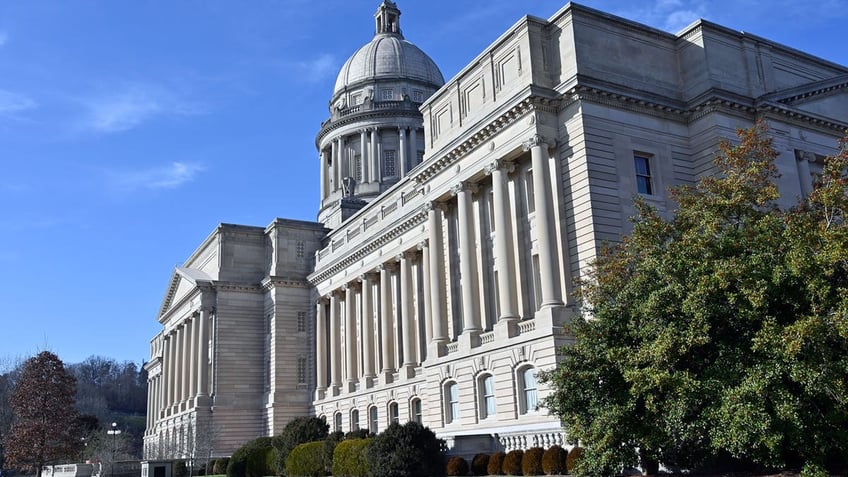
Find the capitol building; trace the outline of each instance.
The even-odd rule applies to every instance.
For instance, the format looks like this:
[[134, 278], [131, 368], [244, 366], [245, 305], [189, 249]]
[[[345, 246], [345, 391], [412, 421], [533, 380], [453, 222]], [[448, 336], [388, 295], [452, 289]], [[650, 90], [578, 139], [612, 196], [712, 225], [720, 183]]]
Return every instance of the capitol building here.
[[209, 439], [215, 456], [226, 456], [253, 437], [277, 435], [295, 416], [323, 416], [333, 430], [384, 430], [391, 422], [417, 421], [431, 428], [458, 455], [570, 443], [559, 422], [539, 405], [549, 391], [536, 375], [557, 365], [557, 349], [569, 343], [566, 325], [577, 312], [574, 281], [585, 276], [601, 245], [628, 234], [636, 196], [668, 214], [675, 208], [666, 190], [713, 172], [712, 158], [721, 140], [763, 118], [774, 137], [784, 206], [810, 191], [815, 175], [848, 127], [848, 68], [750, 34], [701, 20], [674, 35], [570, 2], [549, 18], [522, 17], [454, 77], [445, 80], [435, 61], [403, 36], [400, 6], [384, 0], [373, 15], [374, 37], [343, 64], [330, 97], [328, 114], [316, 136], [317, 222], [277, 219], [265, 227], [220, 224], [172, 274], [157, 318], [162, 330], [151, 340], [145, 459], [185, 456], [191, 440]]

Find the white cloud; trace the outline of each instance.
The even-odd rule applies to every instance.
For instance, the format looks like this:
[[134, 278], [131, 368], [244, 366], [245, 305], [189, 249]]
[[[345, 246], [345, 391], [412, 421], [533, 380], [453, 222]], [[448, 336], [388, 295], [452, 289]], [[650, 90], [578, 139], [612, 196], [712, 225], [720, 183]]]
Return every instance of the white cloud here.
[[0, 115], [12, 116], [17, 113], [37, 107], [37, 103], [27, 96], [9, 91], [5, 90], [0, 90]]
[[90, 114], [85, 124], [86, 128], [100, 133], [113, 133], [126, 131], [135, 128], [145, 122], [161, 116], [181, 116], [192, 115], [202, 113], [199, 108], [186, 102], [173, 93], [157, 86], [136, 84], [126, 87], [121, 91], [110, 93], [90, 100], [86, 102]]
[[676, 10], [671, 12], [666, 15], [664, 28], [669, 31], [676, 32], [684, 28], [704, 16], [702, 12], [693, 10], [680, 9], [682, 10]]
[[192, 181], [204, 168], [201, 164], [181, 162], [174, 162], [168, 165], [158, 166], [141, 170], [115, 172], [109, 173], [110, 187], [117, 192], [130, 192], [141, 190], [173, 189]]
[[632, 18], [640, 22], [657, 27], [670, 32], [677, 32], [698, 19], [707, 17], [707, 2], [703, 0], [656, 0], [641, 7], [634, 11], [630, 10], [619, 12], [626, 18]]
[[338, 72], [341, 66], [337, 62], [334, 56], [330, 54], [322, 54], [313, 59], [308, 61], [304, 61], [289, 63], [287, 66], [296, 70], [298, 77], [311, 83], [315, 83], [325, 79], [334, 77]]

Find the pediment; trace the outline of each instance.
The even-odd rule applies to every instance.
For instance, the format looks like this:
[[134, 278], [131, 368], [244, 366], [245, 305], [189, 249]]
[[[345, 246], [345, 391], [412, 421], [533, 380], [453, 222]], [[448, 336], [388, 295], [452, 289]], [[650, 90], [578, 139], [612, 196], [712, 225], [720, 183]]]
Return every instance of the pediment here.
[[200, 270], [184, 267], [176, 267], [172, 273], [168, 288], [159, 311], [158, 317], [161, 319], [171, 308], [181, 302], [183, 298], [190, 294], [199, 286], [210, 285], [213, 280], [208, 274]]
[[760, 101], [776, 103], [801, 111], [820, 116], [836, 119], [848, 111], [848, 73], [839, 76], [798, 86], [768, 94], [762, 97]]

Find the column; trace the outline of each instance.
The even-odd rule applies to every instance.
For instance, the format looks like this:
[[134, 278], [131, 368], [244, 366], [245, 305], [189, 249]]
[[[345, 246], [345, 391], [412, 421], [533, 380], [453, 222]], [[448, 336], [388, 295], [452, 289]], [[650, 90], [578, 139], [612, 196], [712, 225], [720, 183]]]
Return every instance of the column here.
[[181, 353], [181, 358], [179, 363], [180, 371], [180, 402], [185, 403], [188, 398], [189, 385], [188, 384], [189, 370], [188, 366], [189, 362], [188, 352], [189, 348], [189, 341], [188, 324], [184, 323], [180, 330], [182, 348]]
[[380, 171], [378, 158], [377, 143], [377, 138], [378, 130], [375, 126], [371, 130], [370, 140], [371, 139], [369, 154], [370, 156], [370, 163], [371, 165], [369, 169], [370, 173], [369, 182], [374, 182], [379, 181], [379, 171]]
[[[432, 322], [429, 318], [432, 316], [430, 270], [429, 245], [426, 239], [417, 246], [420, 253], [420, 260], [422, 283], [423, 318], [424, 324], [424, 349], [420, 350], [421, 355], [418, 362], [424, 362], [427, 358], [427, 347], [432, 339]], [[420, 349], [420, 340], [416, 342], [416, 349]]]
[[506, 321], [518, 321], [519, 315], [517, 301], [517, 286], [515, 272], [512, 219], [513, 213], [507, 187], [508, 175], [514, 168], [514, 164], [496, 160], [486, 170], [492, 175], [494, 223], [495, 234], [494, 238], [495, 264], [498, 278], [499, 322]]
[[414, 168], [418, 164], [417, 127], [411, 127], [410, 130], [410, 151], [412, 166], [411, 168]]
[[367, 152], [367, 129], [360, 129], [360, 161], [362, 170], [361, 173], [361, 182], [369, 182], [369, 168], [368, 161], [366, 152]]
[[462, 335], [471, 335], [471, 346], [475, 345], [473, 337], [480, 334], [482, 330], [479, 319], [479, 309], [478, 305], [479, 295], [477, 291], [477, 274], [476, 257], [477, 253], [474, 235], [474, 225], [472, 205], [472, 193], [476, 186], [465, 181], [452, 190], [457, 197], [458, 205], [458, 222], [460, 249], [460, 281], [462, 290], [463, 330]]
[[346, 369], [346, 390], [349, 392], [355, 392], [358, 381], [357, 350], [358, 352], [356, 327], [357, 317], [355, 296], [355, 292], [353, 284], [348, 284], [342, 288], [345, 292], [345, 333]]
[[414, 370], [417, 364], [417, 358], [414, 348], [415, 336], [416, 336], [414, 323], [415, 319], [414, 307], [412, 271], [412, 253], [407, 251], [398, 256], [400, 263], [400, 313], [402, 340], [403, 361], [401, 374], [407, 378], [413, 378], [415, 373]]
[[319, 166], [320, 194], [320, 198], [323, 202], [327, 195], [327, 174], [326, 155], [324, 151], [319, 151]]
[[375, 367], [375, 357], [374, 342], [375, 338], [373, 296], [374, 279], [372, 273], [366, 273], [360, 277], [361, 284], [362, 314], [363, 367], [363, 371], [365, 387], [371, 387], [376, 376]]
[[339, 314], [339, 299], [333, 291], [330, 295], [330, 372], [332, 391], [332, 395], [337, 395], [341, 385], [340, 348], [341, 344]]
[[197, 354], [197, 405], [207, 405], [205, 398], [209, 396], [209, 378], [208, 374], [209, 360], [209, 334], [211, 309], [207, 308], [201, 308], [198, 323], [198, 342], [199, 344]]
[[798, 170], [802, 196], [805, 199], [809, 197], [813, 190], [813, 182], [809, 164], [809, 156], [814, 156], [810, 153], [803, 153], [798, 161]]
[[446, 308], [446, 296], [444, 250], [442, 224], [442, 217], [443, 205], [431, 201], [428, 205], [429, 257], [430, 266], [429, 267], [430, 295], [431, 300], [430, 311], [432, 334], [432, 338], [429, 344], [428, 357], [436, 357], [443, 356], [445, 351], [445, 345], [448, 341], [447, 337]]
[[401, 177], [405, 176], [408, 170], [406, 136], [406, 131], [405, 127], [399, 127], [399, 150], [400, 172]]
[[327, 386], [327, 346], [326, 303], [324, 299], [318, 299], [316, 306], [316, 315], [317, 319], [316, 324], [316, 372], [317, 386], [316, 399], [323, 399]]
[[187, 381], [188, 381], [187, 399], [193, 402], [197, 392], [197, 351], [199, 346], [197, 332], [199, 318], [198, 314], [194, 314], [191, 320], [187, 322], [189, 346], [188, 349], [188, 357], [187, 361], [188, 371]]
[[558, 260], [556, 256], [552, 235], [553, 230], [552, 199], [549, 169], [546, 150], [549, 146], [541, 136], [536, 135], [523, 144], [524, 150], [530, 150], [533, 172], [533, 182], [535, 201], [535, 218], [537, 233], [537, 243], [539, 255], [539, 261], [542, 301], [542, 308], [563, 305], [556, 271]]
[[175, 363], [177, 359], [176, 352], [176, 337], [175, 333], [171, 333], [168, 338], [169, 357], [168, 364], [167, 382], [168, 390], [167, 402], [166, 404], [170, 413], [176, 401], [176, 394]]
[[331, 170], [331, 182], [330, 193], [337, 191], [340, 187], [339, 158], [338, 143], [338, 139], [331, 139], [331, 165], [330, 163]]
[[346, 141], [344, 137], [339, 138], [339, 148], [341, 159], [340, 161], [341, 169], [340, 187], [342, 187], [344, 178], [350, 176], [350, 157], [349, 150], [347, 146]]
[[395, 367], [393, 340], [392, 313], [392, 293], [390, 264], [386, 263], [379, 266], [380, 276], [381, 320], [381, 335], [382, 341], [380, 350], [382, 358], [383, 368], [381, 372], [384, 384], [391, 382]]

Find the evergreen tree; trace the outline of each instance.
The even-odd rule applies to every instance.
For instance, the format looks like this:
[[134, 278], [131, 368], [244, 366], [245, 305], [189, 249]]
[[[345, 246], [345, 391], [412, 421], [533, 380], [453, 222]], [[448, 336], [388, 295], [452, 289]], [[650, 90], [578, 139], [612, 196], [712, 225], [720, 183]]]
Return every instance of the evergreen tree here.
[[587, 447], [579, 469], [582, 473], [605, 474], [635, 465], [652, 466], [657, 462], [690, 468], [721, 455], [763, 466], [779, 468], [805, 465], [808, 471], [844, 465], [848, 449], [848, 182], [845, 175], [848, 158], [844, 141], [838, 155], [828, 158], [812, 195], [790, 210], [779, 210], [774, 149], [762, 123], [753, 128], [739, 131], [739, 145], [723, 144], [715, 162], [720, 174], [671, 191], [679, 209], [668, 219], [640, 200], [632, 234], [617, 245], [604, 248], [579, 290], [584, 314], [573, 323], [574, 345], [563, 348], [559, 368], [543, 377], [554, 387], [545, 404], [562, 419], [569, 436]]
[[78, 455], [80, 448], [79, 420], [75, 406], [75, 378], [66, 370], [62, 361], [53, 353], [45, 351], [26, 361], [12, 394], [10, 401], [10, 406], [15, 416], [15, 421], [4, 441], [6, 458], [12, 468], [35, 471], [40, 477], [43, 465], [65, 460], [71, 461]]

